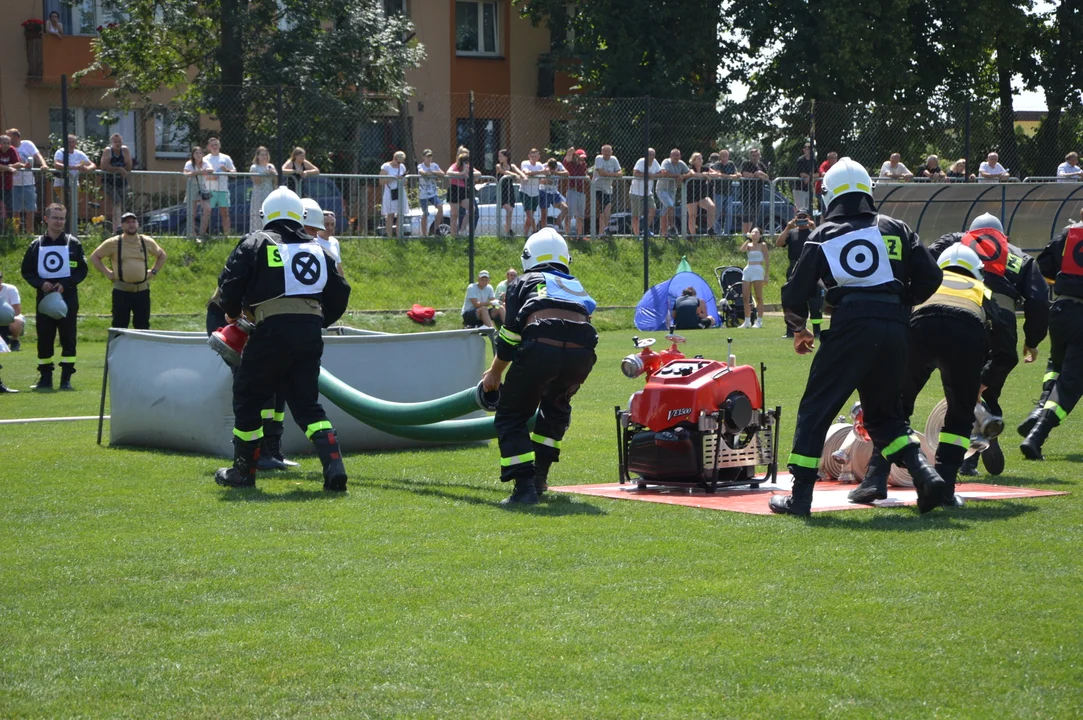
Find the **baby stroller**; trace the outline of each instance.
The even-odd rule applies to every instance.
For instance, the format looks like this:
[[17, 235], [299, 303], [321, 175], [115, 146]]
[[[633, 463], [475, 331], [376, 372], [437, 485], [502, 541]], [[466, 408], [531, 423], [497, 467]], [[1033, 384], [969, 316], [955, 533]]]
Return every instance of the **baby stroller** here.
[[[715, 268], [715, 273], [721, 292], [718, 308], [722, 327], [734, 328], [742, 324], [744, 320], [744, 305], [741, 285], [743, 274], [743, 269], [736, 266], [720, 266]], [[755, 322], [758, 314], [754, 302], [751, 311], [751, 321]]]

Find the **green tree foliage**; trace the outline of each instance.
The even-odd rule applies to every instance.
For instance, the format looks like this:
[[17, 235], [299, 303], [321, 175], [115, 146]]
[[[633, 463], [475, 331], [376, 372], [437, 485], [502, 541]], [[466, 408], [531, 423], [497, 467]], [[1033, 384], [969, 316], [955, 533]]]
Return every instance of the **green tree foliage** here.
[[152, 105], [151, 96], [162, 88], [178, 92], [173, 104], [185, 112], [196, 127], [200, 113], [219, 119], [224, 148], [238, 155], [262, 144], [274, 148], [277, 86], [283, 86], [283, 141], [288, 145], [303, 145], [324, 156], [355, 141], [358, 122], [394, 111], [393, 101], [411, 92], [403, 77], [406, 70], [418, 66], [425, 55], [422, 46], [411, 40], [412, 24], [407, 16], [385, 17], [380, 0], [101, 0], [107, 5], [127, 12], [131, 22], [104, 29], [94, 42], [95, 62], [88, 70], [104, 70], [116, 85], [109, 92], [125, 107]]

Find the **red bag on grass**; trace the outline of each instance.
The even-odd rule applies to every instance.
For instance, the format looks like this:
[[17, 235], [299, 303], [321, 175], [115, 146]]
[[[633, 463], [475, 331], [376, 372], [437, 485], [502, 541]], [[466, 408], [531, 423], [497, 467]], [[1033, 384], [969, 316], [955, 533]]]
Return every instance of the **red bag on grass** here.
[[419, 304], [414, 304], [411, 309], [406, 314], [412, 320], [420, 324], [427, 325], [431, 325], [435, 324], [435, 309], [431, 307], [423, 306]]

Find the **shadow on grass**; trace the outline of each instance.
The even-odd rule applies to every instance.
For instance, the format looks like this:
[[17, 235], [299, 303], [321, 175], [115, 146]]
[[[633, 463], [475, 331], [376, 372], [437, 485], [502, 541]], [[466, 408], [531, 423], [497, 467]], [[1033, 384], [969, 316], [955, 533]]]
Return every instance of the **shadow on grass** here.
[[1003, 521], [1039, 510], [1034, 505], [1012, 501], [1001, 501], [969, 500], [964, 508], [939, 508], [925, 515], [919, 515], [916, 508], [907, 508], [910, 512], [856, 516], [848, 512], [840, 515], [815, 514], [805, 521], [809, 526], [836, 529], [900, 532], [917, 532], [965, 529], [973, 522]]
[[1083, 462], [1083, 454], [1073, 453], [1064, 456], [1063, 460], [1067, 462], [1074, 462], [1078, 463]]
[[[1013, 487], [1035, 487], [1043, 485], [1075, 485], [1076, 483], [1072, 481], [1050, 476], [1045, 478], [1031, 477], [1026, 477], [1007, 475], [1001, 475], [997, 476], [981, 476], [975, 480], [982, 484], [1006, 486]], [[966, 491], [966, 483], [960, 483], [959, 488]]]
[[[481, 487], [472, 484], [441, 481], [418, 481], [407, 479], [386, 479], [365, 482], [365, 487], [387, 490], [407, 492], [422, 496], [436, 497], [475, 505], [506, 509], [498, 503], [511, 492], [512, 483], [503, 483], [498, 487]], [[603, 515], [608, 514], [602, 509], [593, 505], [575, 501], [563, 493], [547, 493], [539, 504], [530, 506], [517, 505], [505, 508], [510, 511], [543, 516], [586, 515]], [[477, 492], [483, 492], [491, 497], [485, 498], [476, 496]], [[470, 493], [452, 492], [454, 490], [466, 490]]]
[[325, 492], [322, 488], [322, 484], [317, 484], [311, 489], [296, 487], [284, 493], [268, 493], [258, 486], [251, 488], [221, 488], [220, 501], [225, 502], [260, 503], [285, 502], [306, 502], [341, 499], [347, 497], [348, 493]]

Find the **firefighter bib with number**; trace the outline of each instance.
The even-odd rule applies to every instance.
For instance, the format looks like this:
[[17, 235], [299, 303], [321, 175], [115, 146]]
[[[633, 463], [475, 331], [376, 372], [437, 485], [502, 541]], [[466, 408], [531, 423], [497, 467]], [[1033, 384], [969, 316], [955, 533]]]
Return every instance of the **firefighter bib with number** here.
[[286, 297], [316, 295], [321, 294], [327, 282], [328, 267], [325, 253], [319, 244], [313, 242], [296, 244], [284, 243], [279, 245], [267, 244], [268, 263], [270, 267], [278, 266], [284, 269], [284, 293]]
[[832, 276], [839, 287], [855, 288], [880, 286], [891, 282], [895, 279], [891, 268], [888, 247], [878, 227], [873, 226], [850, 232], [822, 243], [820, 247], [828, 262]]
[[71, 277], [70, 256], [68, 244], [61, 246], [39, 246], [38, 259], [38, 274], [42, 279], [51, 280]]

